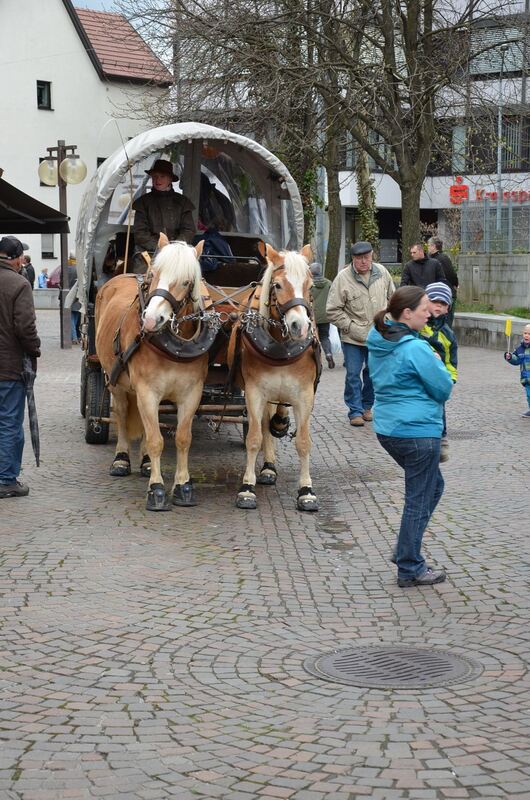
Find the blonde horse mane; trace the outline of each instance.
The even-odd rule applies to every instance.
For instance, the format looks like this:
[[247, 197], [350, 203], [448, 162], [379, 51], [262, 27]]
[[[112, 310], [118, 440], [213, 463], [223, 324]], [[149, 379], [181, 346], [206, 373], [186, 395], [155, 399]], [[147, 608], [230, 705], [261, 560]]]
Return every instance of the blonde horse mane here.
[[[284, 262], [283, 266], [288, 280], [304, 280], [307, 274], [308, 267], [308, 263], [305, 257], [296, 251], [280, 251], [279, 255], [284, 257]], [[273, 272], [277, 268], [269, 259], [268, 266], [263, 277], [259, 308], [259, 314], [267, 319], [270, 315], [269, 298]]]
[[168, 287], [177, 282], [182, 283], [189, 280], [193, 285], [191, 297], [194, 312], [203, 306], [200, 289], [202, 277], [200, 266], [194, 247], [179, 241], [169, 243], [169, 244], [161, 248], [154, 260], [151, 267], [152, 272], [160, 279], [166, 280]]

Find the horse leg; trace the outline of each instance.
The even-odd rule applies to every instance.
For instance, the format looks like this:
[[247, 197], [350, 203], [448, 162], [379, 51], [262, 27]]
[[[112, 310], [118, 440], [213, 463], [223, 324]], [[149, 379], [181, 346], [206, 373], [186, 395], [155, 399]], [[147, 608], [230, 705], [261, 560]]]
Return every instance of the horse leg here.
[[297, 402], [293, 406], [297, 430], [295, 442], [300, 461], [300, 472], [297, 505], [298, 510], [309, 512], [314, 512], [319, 510], [318, 500], [312, 489], [312, 483], [309, 470], [309, 461], [311, 445], [310, 426], [310, 420], [314, 398], [313, 390], [301, 394]]
[[149, 478], [151, 473], [151, 463], [150, 458], [147, 452], [145, 438], [145, 434], [142, 438], [140, 446], [140, 472], [143, 477]]
[[270, 431], [270, 418], [267, 406], [263, 415], [262, 424], [262, 449], [264, 458], [264, 462], [260, 472], [257, 478], [257, 483], [265, 485], [275, 485], [277, 477], [277, 472], [275, 464], [276, 460], [275, 443]]
[[189, 451], [192, 439], [192, 427], [193, 419], [202, 395], [202, 382], [197, 387], [188, 393], [185, 398], [178, 406], [178, 421], [175, 439], [177, 454], [177, 462], [174, 481], [172, 499], [173, 504], [179, 506], [197, 506], [192, 482], [189, 473]]
[[249, 426], [245, 444], [246, 444], [247, 458], [246, 469], [243, 479], [243, 483], [239, 489], [236, 501], [236, 507], [244, 509], [257, 509], [257, 502], [255, 490], [256, 479], [255, 470], [256, 459], [262, 443], [262, 422], [266, 407], [266, 402], [258, 388], [246, 384], [245, 391], [247, 404], [248, 422]]
[[123, 477], [131, 474], [131, 470], [129, 450], [129, 439], [127, 431], [128, 399], [127, 393], [123, 388], [115, 386], [112, 391], [113, 401], [113, 410], [116, 418], [118, 438], [113, 462], [110, 468], [109, 475], [116, 477]]
[[138, 408], [144, 426], [146, 448], [151, 464], [151, 471], [147, 496], [146, 509], [150, 511], [168, 511], [171, 506], [166, 495], [160, 467], [161, 456], [163, 449], [163, 437], [160, 431], [159, 420], [159, 408], [160, 398], [146, 387], [139, 388], [138, 384], [136, 393]]
[[271, 435], [277, 438], [282, 438], [287, 435], [290, 425], [289, 412], [288, 407], [278, 403], [275, 413], [270, 418], [269, 428]]

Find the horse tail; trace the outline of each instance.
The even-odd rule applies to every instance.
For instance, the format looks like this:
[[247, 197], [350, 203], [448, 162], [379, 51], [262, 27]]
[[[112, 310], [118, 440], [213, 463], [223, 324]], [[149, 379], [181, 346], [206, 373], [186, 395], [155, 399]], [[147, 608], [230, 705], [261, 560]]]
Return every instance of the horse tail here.
[[130, 441], [139, 439], [144, 435], [144, 430], [141, 418], [139, 413], [136, 396], [129, 393], [128, 397], [127, 424], [127, 434]]

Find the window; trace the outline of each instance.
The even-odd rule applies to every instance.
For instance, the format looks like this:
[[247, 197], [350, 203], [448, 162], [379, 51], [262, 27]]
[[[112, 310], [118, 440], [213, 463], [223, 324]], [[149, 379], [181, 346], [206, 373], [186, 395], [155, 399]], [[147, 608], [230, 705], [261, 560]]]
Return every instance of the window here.
[[55, 258], [54, 249], [54, 241], [55, 237], [54, 234], [41, 234], [41, 255], [42, 259], [50, 259]]
[[37, 80], [37, 106], [39, 109], [52, 110], [51, 101], [51, 83], [47, 81], [43, 81]]

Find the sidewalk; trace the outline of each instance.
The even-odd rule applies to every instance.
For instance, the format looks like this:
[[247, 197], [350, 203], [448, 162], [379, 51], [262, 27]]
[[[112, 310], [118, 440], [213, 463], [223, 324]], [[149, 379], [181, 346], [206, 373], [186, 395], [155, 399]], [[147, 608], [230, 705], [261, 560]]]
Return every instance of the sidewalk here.
[[[295, 508], [298, 469], [294, 443], [279, 442], [279, 485], [258, 488], [259, 510], [245, 513], [233, 506], [243, 472], [244, 454], [239, 428], [225, 428], [215, 435], [202, 420], [195, 423], [191, 462], [200, 505], [156, 515], [144, 511], [146, 485], [133, 458], [133, 476], [112, 480], [108, 473], [115, 447], [85, 445], [78, 403], [80, 349], [59, 351], [58, 312], [38, 311], [38, 325], [45, 344], [36, 385], [42, 440], [40, 469], [35, 468], [28, 436], [22, 478], [32, 486], [29, 497], [2, 501], [0, 518], [2, 647], [0, 659], [0, 800], [77, 800], [83, 798], [178, 800], [311, 800], [491, 798], [530, 798], [530, 684], [528, 458], [530, 421], [519, 416], [527, 403], [515, 369], [504, 363], [500, 352], [462, 347], [460, 379], [448, 407], [450, 461], [443, 467], [447, 488], [424, 544], [431, 563], [447, 567], [448, 582], [432, 588], [399, 589], [389, 555], [402, 504], [403, 477], [378, 443], [369, 425], [357, 430], [349, 428], [342, 400], [344, 369], [324, 370], [314, 415], [312, 477], [322, 506], [318, 515], [300, 514]], [[353, 688], [313, 677], [302, 668], [307, 657], [362, 643], [437, 648], [472, 658], [483, 670], [467, 682], [421, 691]], [[167, 484], [171, 483], [175, 451], [166, 445], [163, 464]]]

